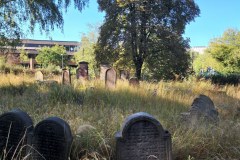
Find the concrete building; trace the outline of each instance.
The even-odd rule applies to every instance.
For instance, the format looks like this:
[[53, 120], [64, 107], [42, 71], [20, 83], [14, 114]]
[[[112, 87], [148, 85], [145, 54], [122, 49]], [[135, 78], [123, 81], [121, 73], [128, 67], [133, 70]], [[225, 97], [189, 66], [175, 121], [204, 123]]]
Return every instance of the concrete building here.
[[[38, 54], [38, 50], [42, 47], [46, 47], [44, 46], [51, 47], [57, 45], [64, 46], [67, 52], [68, 60], [69, 58], [68, 66], [77, 66], [77, 64], [73, 62], [70, 61], [70, 60], [73, 56], [79, 49], [80, 47], [80, 43], [76, 41], [62, 41], [44, 40], [40, 40], [26, 39], [22, 39], [21, 41], [22, 43], [14, 48], [6, 48], [6, 50], [2, 50], [0, 51], [0, 55], [7, 51], [7, 63], [15, 65], [21, 65], [30, 67], [32, 69], [39, 65], [35, 60], [35, 58]], [[21, 61], [20, 58], [20, 54], [21, 50], [24, 50], [28, 55], [29, 61]]]

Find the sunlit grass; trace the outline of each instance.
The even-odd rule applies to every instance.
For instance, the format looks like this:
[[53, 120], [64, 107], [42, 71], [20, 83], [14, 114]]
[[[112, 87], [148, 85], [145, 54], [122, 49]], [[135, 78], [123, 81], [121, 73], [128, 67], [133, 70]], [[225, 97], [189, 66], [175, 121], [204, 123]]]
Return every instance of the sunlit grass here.
[[[103, 82], [99, 81], [80, 82], [73, 78], [73, 84], [70, 86], [65, 86], [53, 84], [38, 84], [34, 83], [34, 77], [23, 75], [0, 75], [0, 113], [10, 110], [17, 107], [27, 112], [32, 118], [35, 124], [44, 119], [51, 116], [57, 116], [67, 121], [71, 127], [74, 138], [74, 143], [71, 155], [71, 160], [84, 159], [109, 159], [114, 157], [115, 141], [114, 136], [116, 132], [120, 130], [122, 124], [125, 118], [131, 114], [137, 112], [147, 112], [151, 114], [172, 134], [173, 148], [173, 155], [174, 159], [238, 159], [240, 154], [240, 105], [239, 92], [240, 88], [232, 86], [217, 87], [208, 82], [198, 82], [194, 80], [183, 82], [163, 82], [153, 83], [141, 82], [140, 87], [129, 87], [128, 82], [118, 81], [116, 89], [112, 90], [106, 89]], [[198, 128], [189, 128], [180, 121], [180, 113], [187, 111], [190, 107], [193, 100], [198, 94], [204, 94], [208, 96], [213, 100], [220, 114], [220, 121], [219, 125], [210, 127], [202, 126]], [[95, 129], [78, 133], [79, 128], [83, 125], [91, 126]], [[61, 79], [58, 77], [52, 77], [56, 80]]]

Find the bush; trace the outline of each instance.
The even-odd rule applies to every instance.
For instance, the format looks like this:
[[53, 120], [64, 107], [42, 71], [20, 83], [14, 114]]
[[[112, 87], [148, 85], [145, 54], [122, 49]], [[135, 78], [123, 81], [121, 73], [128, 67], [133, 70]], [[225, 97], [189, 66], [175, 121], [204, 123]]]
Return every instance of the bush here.
[[233, 85], [237, 86], [240, 82], [240, 75], [238, 74], [229, 74], [225, 75], [219, 74], [217, 75], [213, 75], [211, 78], [211, 82], [214, 84], [223, 85], [230, 84], [228, 85]]

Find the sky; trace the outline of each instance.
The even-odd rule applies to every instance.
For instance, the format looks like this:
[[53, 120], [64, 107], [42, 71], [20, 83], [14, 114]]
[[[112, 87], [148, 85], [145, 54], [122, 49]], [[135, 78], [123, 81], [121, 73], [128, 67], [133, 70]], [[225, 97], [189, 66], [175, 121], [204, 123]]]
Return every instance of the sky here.
[[[195, 2], [199, 7], [201, 11], [200, 16], [195, 18], [196, 19], [186, 26], [184, 37], [190, 38], [190, 47], [199, 46], [208, 46], [209, 42], [213, 39], [221, 36], [225, 30], [231, 28], [240, 30], [240, 0], [195, 0]], [[51, 35], [42, 34], [36, 27], [34, 34], [28, 33], [25, 38], [42, 40], [47, 40], [52, 39], [52, 40], [75, 41], [80, 41], [82, 33], [87, 33], [89, 30], [88, 24], [95, 25], [104, 22], [104, 13], [98, 11], [98, 7], [97, 0], [90, 0], [89, 6], [85, 8], [82, 12], [76, 11], [73, 7], [69, 8], [67, 13], [64, 13], [64, 32], [58, 29], [56, 29], [49, 34]]]

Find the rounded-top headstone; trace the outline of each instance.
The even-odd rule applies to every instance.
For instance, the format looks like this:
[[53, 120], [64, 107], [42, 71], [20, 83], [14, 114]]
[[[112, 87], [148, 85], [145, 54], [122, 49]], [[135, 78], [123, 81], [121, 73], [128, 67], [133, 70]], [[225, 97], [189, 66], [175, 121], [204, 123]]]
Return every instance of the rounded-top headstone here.
[[44, 79], [43, 73], [41, 71], [37, 71], [35, 74], [35, 80], [38, 81], [43, 81]]
[[33, 129], [33, 124], [32, 120], [28, 114], [18, 109], [16, 109], [5, 113], [0, 116], [0, 154], [2, 154], [4, 149], [6, 149], [6, 153], [8, 153], [6, 159], [13, 159], [17, 157], [15, 156], [18, 156], [20, 150], [27, 142], [27, 138], [28, 140], [29, 136]]
[[104, 63], [100, 64], [100, 80], [105, 80], [106, 76], [105, 78], [106, 72], [109, 68], [111, 68], [110, 64], [108, 63]]
[[129, 79], [129, 85], [132, 86], [136, 87], [140, 85], [139, 81], [137, 77], [133, 77]]
[[107, 88], [111, 89], [115, 88], [117, 79], [117, 75], [116, 71], [112, 68], [111, 68], [107, 70], [106, 73], [105, 84]]
[[50, 117], [38, 123], [34, 130], [32, 142], [32, 145], [34, 149], [32, 155], [34, 160], [67, 160], [69, 156], [71, 144], [73, 139], [69, 125], [63, 120], [57, 117]]
[[86, 80], [88, 79], [88, 62], [82, 61], [80, 63], [79, 61], [79, 66], [77, 70], [76, 69], [77, 74], [76, 72], [77, 78], [77, 79], [81, 79]]
[[159, 160], [157, 159], [171, 160], [171, 136], [169, 132], [164, 130], [162, 126], [159, 121], [157, 121], [154, 117], [147, 113], [141, 112], [132, 115], [128, 117], [124, 123], [121, 131], [116, 134], [116, 146], [117, 160]]
[[215, 122], [219, 121], [218, 120], [218, 113], [215, 107], [213, 102], [208, 96], [200, 94], [199, 96], [195, 98], [191, 106], [190, 112], [190, 116], [192, 120], [192, 121], [197, 120], [201, 118], [205, 118], [203, 119], [208, 120]]

